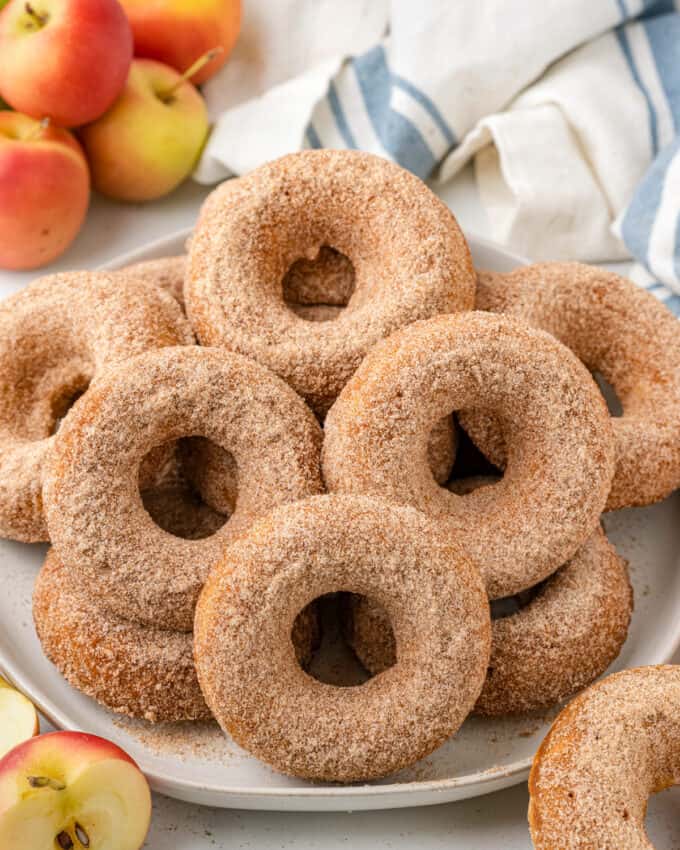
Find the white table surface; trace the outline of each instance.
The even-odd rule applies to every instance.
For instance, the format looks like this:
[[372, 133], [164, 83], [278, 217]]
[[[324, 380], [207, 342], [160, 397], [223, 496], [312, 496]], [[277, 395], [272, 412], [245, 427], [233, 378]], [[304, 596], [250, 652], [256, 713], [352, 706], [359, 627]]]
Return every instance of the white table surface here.
[[[421, 850], [528, 850], [532, 847], [526, 822], [528, 796], [525, 784], [496, 794], [462, 802], [416, 809], [340, 814], [324, 814], [245, 812], [209, 809], [154, 795], [154, 817], [146, 846], [152, 850], [209, 850], [234, 848], [310, 850], [344, 848], [381, 850], [417, 847]], [[194, 224], [199, 205], [209, 190], [189, 182], [163, 201], [145, 205], [120, 205], [95, 197], [85, 227], [69, 251], [53, 265], [41, 270], [40, 274], [64, 269], [93, 267], [155, 239]], [[680, 801], [680, 790], [674, 789], [651, 799], [647, 821], [651, 840], [659, 850], [680, 850], [680, 818], [676, 817]], [[489, 236], [487, 220], [478, 200], [470, 168], [440, 192], [455, 212], [464, 229]], [[0, 298], [12, 293], [37, 276], [35, 272], [18, 274], [0, 271]]]

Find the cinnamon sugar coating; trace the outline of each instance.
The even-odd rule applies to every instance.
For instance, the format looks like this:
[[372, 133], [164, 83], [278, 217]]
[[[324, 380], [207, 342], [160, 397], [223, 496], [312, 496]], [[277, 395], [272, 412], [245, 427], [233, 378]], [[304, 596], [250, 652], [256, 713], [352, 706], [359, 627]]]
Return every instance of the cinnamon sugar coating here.
[[[180, 449], [181, 462], [185, 473], [207, 504], [220, 513], [229, 515], [233, 512], [238, 492], [238, 470], [233, 457], [210, 441], [199, 437], [195, 437], [181, 442]], [[447, 481], [454, 463], [457, 445], [457, 435], [452, 416], [447, 416], [438, 421], [431, 432], [428, 444], [428, 463], [435, 480], [442, 484]]]
[[128, 266], [121, 270], [125, 274], [131, 275], [146, 282], [160, 287], [168, 292], [178, 303], [183, 311], [185, 306], [184, 297], [184, 280], [187, 262], [186, 255], [178, 255], [140, 262]]
[[[509, 596], [536, 585], [570, 559], [596, 528], [609, 491], [614, 465], [612, 428], [604, 400], [587, 370], [568, 349], [545, 333], [508, 317], [472, 312], [416, 322], [380, 343], [369, 353], [326, 416], [322, 471], [329, 491], [377, 496], [398, 504], [410, 504], [436, 518], [449, 535], [456, 537], [481, 569], [491, 598]], [[436, 485], [426, 463], [427, 437], [435, 421], [451, 411], [482, 406], [505, 422], [512, 439], [505, 477], [497, 484], [461, 497]]]
[[[496, 716], [522, 713], [555, 705], [591, 683], [602, 674], [618, 655], [626, 637], [632, 609], [632, 593], [626, 565], [599, 528], [572, 559], [532, 593], [530, 601], [513, 614], [492, 620], [492, 646], [488, 672], [484, 687], [474, 709], [477, 714]], [[356, 596], [349, 599], [346, 635], [350, 645], [368, 671], [374, 674], [382, 672], [395, 662], [396, 650], [387, 613], [369, 598]]]
[[[480, 273], [477, 295], [477, 308], [515, 316], [552, 334], [573, 351], [591, 371], [601, 373], [618, 395], [623, 411], [622, 416], [612, 418], [616, 451], [616, 470], [607, 504], [608, 510], [649, 504], [663, 499], [680, 486], [680, 325], [676, 317], [657, 299], [628, 280], [602, 269], [577, 263], [542, 263], [521, 268], [507, 275]], [[506, 455], [503, 434], [498, 422], [478, 411], [465, 411], [460, 416], [461, 423], [474, 441], [494, 464], [502, 468]]]
[[[213, 192], [204, 205], [191, 244], [185, 295], [191, 322], [202, 344], [222, 346], [251, 357], [272, 369], [301, 394], [320, 415], [325, 412], [373, 344], [401, 326], [438, 313], [472, 308], [476, 281], [467, 244], [451, 212], [418, 178], [384, 159], [356, 151], [321, 150], [291, 154], [259, 168], [237, 181], [228, 181]], [[334, 321], [309, 322], [294, 314], [285, 301], [282, 281], [291, 264], [303, 257], [314, 261], [322, 246], [332, 247], [350, 259], [355, 273], [355, 289], [346, 307]]]
[[[154, 722], [171, 722], [208, 719], [212, 716], [204, 701], [195, 672], [192, 634], [143, 626], [112, 614], [82, 585], [78, 571], [65, 567], [51, 548], [36, 581], [33, 598], [33, 615], [37, 633], [45, 654], [70, 684], [114, 712]], [[198, 512], [181, 480], [170, 473], [157, 488], [146, 495], [165, 527], [190, 539], [201, 538], [210, 526], [206, 509]], [[293, 632], [293, 642], [299, 663], [306, 667], [319, 638], [318, 618], [314, 608], [306, 608], [297, 618]]]
[[[44, 500], [50, 536], [61, 559], [79, 571], [82, 580], [112, 612], [144, 624], [190, 632], [196, 598], [212, 565], [221, 559], [225, 543], [275, 506], [322, 491], [319, 469], [321, 431], [311, 411], [287, 385], [259, 364], [223, 350], [187, 346], [158, 351], [126, 361], [120, 368], [107, 370], [92, 386], [61, 427], [45, 471]], [[234, 455], [238, 469], [238, 501], [228, 522], [213, 536], [200, 540], [182, 540], [160, 529], [145, 510], [139, 492], [138, 471], [140, 462], [152, 447], [190, 435], [203, 435]]]
[[210, 719], [212, 715], [206, 705], [197, 680], [192, 651], [192, 636], [188, 633], [143, 626], [126, 620], [108, 611], [80, 581], [79, 571], [65, 567], [52, 548], [36, 580], [33, 597], [33, 614], [36, 630], [45, 654], [71, 685], [115, 712], [155, 722], [169, 722]]
[[570, 703], [559, 715], [535, 756], [529, 782], [530, 797], [529, 820], [534, 847], [542, 850], [654, 850], [644, 827], [649, 795], [680, 782], [680, 666], [662, 665], [625, 670], [597, 683]]
[[[200, 681], [206, 700], [223, 729], [251, 753], [284, 773], [320, 780], [349, 782], [384, 776], [427, 755], [457, 730], [480, 692], [488, 663], [490, 634], [488, 605], [480, 577], [455, 543], [421, 512], [360, 497], [321, 496], [279, 508], [253, 525], [225, 551], [223, 560], [210, 574], [196, 609], [195, 656]], [[295, 615], [314, 598], [342, 589], [373, 596], [390, 612], [399, 648], [399, 664], [359, 687], [335, 687], [306, 676], [295, 660], [290, 635]]]
[[48, 540], [48, 534], [43, 514], [42, 491], [43, 466], [53, 441], [53, 433], [74, 398], [86, 390], [91, 380], [105, 367], [147, 350], [193, 343], [193, 334], [178, 306], [166, 293], [153, 289], [126, 274], [71, 272], [43, 277], [0, 304], [0, 536], [30, 542]]

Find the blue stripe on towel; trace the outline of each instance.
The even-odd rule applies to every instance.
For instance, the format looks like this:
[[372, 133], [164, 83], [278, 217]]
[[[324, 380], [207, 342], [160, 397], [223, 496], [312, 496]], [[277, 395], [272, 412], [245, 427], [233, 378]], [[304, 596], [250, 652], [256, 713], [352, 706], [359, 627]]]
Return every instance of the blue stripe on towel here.
[[314, 127], [310, 122], [307, 127], [306, 132], [306, 137], [309, 148], [318, 149], [324, 147], [319, 136]]
[[384, 49], [380, 45], [351, 61], [360, 87], [369, 118], [383, 146], [395, 161], [422, 178], [426, 178], [435, 168], [437, 161], [416, 125], [411, 121], [390, 108], [392, 77], [387, 64]]
[[617, 4], [619, 8], [620, 13], [622, 22], [626, 22], [629, 18], [629, 14], [626, 3], [626, 0], [617, 0]]
[[348, 148], [355, 149], [358, 147], [353, 134], [350, 128], [341, 105], [334, 83], [330, 81], [327, 97], [329, 105], [333, 114], [335, 121], [344, 141]]
[[642, 80], [635, 63], [625, 30], [622, 26], [614, 30], [629, 67], [632, 77], [640, 90], [646, 101], [649, 120], [649, 129], [653, 156], [658, 153], [658, 132], [656, 112], [650, 94]]
[[680, 16], [673, 14], [648, 19], [642, 23], [651, 48], [661, 83], [673, 117], [676, 133], [680, 127]]
[[[676, 277], [680, 282], [680, 213], [676, 223], [674, 246], [674, 272]], [[677, 202], [680, 208], [680, 198]]]
[[402, 89], [410, 95], [415, 100], [423, 106], [440, 130], [448, 143], [452, 147], [457, 144], [457, 139], [434, 102], [423, 92], [409, 81], [404, 78], [392, 73], [391, 78], [394, 86]]
[[623, 218], [621, 225], [621, 232], [624, 242], [639, 261], [647, 266], [649, 262], [649, 242], [652, 229], [656, 219], [661, 200], [666, 172], [673, 157], [674, 145], [669, 145], [658, 157], [639, 186]]
[[680, 263], [680, 197], [675, 206], [669, 209], [667, 204], [664, 212], [660, 210], [664, 187], [670, 166], [676, 157], [680, 156], [680, 137], [660, 153], [639, 185], [623, 217], [620, 229], [624, 241], [629, 249], [641, 263], [650, 268], [649, 248], [650, 237], [657, 218], [661, 214], [679, 216], [674, 228], [674, 269], [677, 274]]

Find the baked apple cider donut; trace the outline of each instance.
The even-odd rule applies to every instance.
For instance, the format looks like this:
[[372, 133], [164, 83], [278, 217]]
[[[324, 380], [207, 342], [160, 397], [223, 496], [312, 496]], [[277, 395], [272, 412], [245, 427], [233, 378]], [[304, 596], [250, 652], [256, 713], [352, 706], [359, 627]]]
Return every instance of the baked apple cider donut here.
[[[256, 362], [222, 350], [186, 346], [159, 351], [131, 359], [117, 369], [107, 370], [72, 412], [59, 431], [45, 473], [44, 499], [50, 537], [60, 557], [82, 576], [102, 602], [115, 613], [148, 625], [191, 631], [195, 601], [210, 568], [220, 557], [225, 541], [242, 531], [256, 518], [280, 504], [322, 492], [319, 468], [321, 431], [311, 411], [285, 383]], [[238, 499], [229, 521], [213, 536], [200, 540], [183, 540], [159, 528], [145, 510], [140, 495], [137, 469], [152, 447], [189, 435], [206, 437], [234, 456], [238, 471]]]
[[570, 703], [557, 718], [535, 756], [529, 782], [530, 799], [529, 820], [534, 847], [541, 850], [654, 850], [645, 830], [645, 818], [649, 795], [680, 783], [680, 666], [660, 665], [626, 670], [597, 683]]
[[[632, 609], [632, 593], [626, 565], [607, 540], [599, 528], [570, 561], [536, 588], [521, 594], [527, 598], [516, 602], [516, 611], [492, 620], [492, 646], [488, 672], [484, 687], [475, 707], [475, 713], [494, 716], [522, 713], [555, 705], [591, 683], [602, 674], [618, 655], [626, 637]], [[396, 661], [396, 648], [387, 613], [368, 597], [353, 596], [348, 599], [345, 624], [347, 641], [365, 668], [374, 675], [387, 669]]]
[[[653, 503], [664, 498], [680, 486], [680, 325], [676, 317], [655, 297], [614, 273], [578, 263], [542, 263], [521, 268], [507, 275], [480, 273], [477, 295], [477, 309], [512, 315], [549, 332], [574, 352], [591, 371], [601, 374], [617, 393], [623, 414], [612, 418], [616, 452], [616, 469], [606, 508], [610, 510]], [[482, 452], [500, 469], [504, 466], [506, 454], [503, 432], [498, 422], [478, 411], [463, 411], [460, 416], [461, 423]]]
[[[593, 379], [578, 358], [548, 334], [511, 318], [476, 312], [437, 317], [412, 324], [379, 344], [369, 353], [326, 416], [322, 471], [329, 491], [368, 495], [419, 508], [439, 520], [452, 536], [459, 538], [482, 572], [491, 598], [510, 596], [535, 585], [566, 563], [596, 528], [609, 491], [614, 465], [612, 429], [606, 405]], [[505, 423], [512, 438], [505, 475], [499, 483], [461, 497], [437, 485], [426, 463], [427, 438], [435, 422], [450, 412], [477, 406], [491, 412]]]
[[[364, 498], [341, 496], [321, 496], [279, 508], [256, 523], [226, 549], [222, 562], [211, 572], [196, 609], [195, 656], [199, 679], [206, 701], [222, 728], [249, 752], [284, 773], [319, 780], [347, 782], [381, 777], [404, 767], [433, 751], [458, 729], [481, 691], [489, 656], [490, 627], [488, 603], [479, 574], [452, 539], [442, 535], [435, 524], [419, 511]], [[296, 661], [290, 637], [295, 615], [317, 597], [342, 589], [373, 596], [389, 611], [398, 644], [398, 663], [383, 674], [355, 688], [331, 686], [306, 675]]]
[[103, 368], [150, 349], [193, 343], [193, 333], [175, 301], [166, 294], [126, 274], [72, 272], [43, 277], [0, 304], [0, 536], [28, 542], [48, 540], [42, 505], [42, 476], [44, 463], [53, 441], [53, 434], [73, 400], [85, 391], [92, 380]]
[[[473, 308], [476, 280], [469, 249], [452, 213], [417, 177], [379, 157], [356, 151], [312, 150], [285, 156], [215, 190], [205, 203], [192, 241], [185, 291], [188, 314], [202, 344], [221, 346], [258, 360], [278, 374], [308, 401], [316, 412], [323, 415], [372, 345], [393, 331], [419, 318]], [[284, 295], [283, 278], [299, 258], [316, 259], [324, 245], [346, 256], [354, 267], [354, 288], [346, 307], [334, 321], [308, 321], [292, 312]]]

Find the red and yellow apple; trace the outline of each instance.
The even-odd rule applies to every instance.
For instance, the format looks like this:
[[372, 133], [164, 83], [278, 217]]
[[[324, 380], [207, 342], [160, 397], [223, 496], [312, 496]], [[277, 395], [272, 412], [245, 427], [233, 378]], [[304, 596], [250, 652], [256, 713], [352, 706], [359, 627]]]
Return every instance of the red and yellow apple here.
[[14, 270], [34, 268], [49, 262], [61, 254], [73, 240], [81, 227], [89, 202], [89, 171], [82, 149], [74, 137], [66, 130], [44, 124], [19, 113], [2, 111], [0, 115], [0, 267]]
[[187, 177], [196, 164], [209, 130], [208, 116], [204, 101], [196, 88], [168, 66], [152, 60], [136, 59], [132, 63], [125, 88], [110, 110], [98, 120], [82, 129], [80, 135], [90, 164], [94, 186], [104, 194], [116, 199], [130, 201], [143, 201], [157, 198], [168, 193]]
[[129, 18], [133, 30], [135, 55], [158, 60], [167, 64], [183, 73], [200, 55], [213, 48], [222, 47], [223, 51], [192, 76], [192, 81], [197, 85], [214, 75], [226, 60], [238, 37], [241, 23], [241, 0], [121, 0]]
[[115, 744], [95, 736], [77, 732], [56, 732], [33, 738], [15, 748], [0, 761], [0, 847], [30, 850], [83, 850], [140, 850], [148, 831], [151, 815], [150, 791], [145, 778], [133, 760]]
[[132, 56], [132, 34], [125, 12], [116, 0], [11, 0], [0, 14], [0, 95], [16, 110], [36, 118], [48, 117], [61, 126], [74, 127], [93, 120], [107, 110], [121, 91], [126, 79]]
[[13, 748], [39, 733], [39, 718], [35, 708], [28, 698], [12, 687], [0, 676], [0, 759]]

